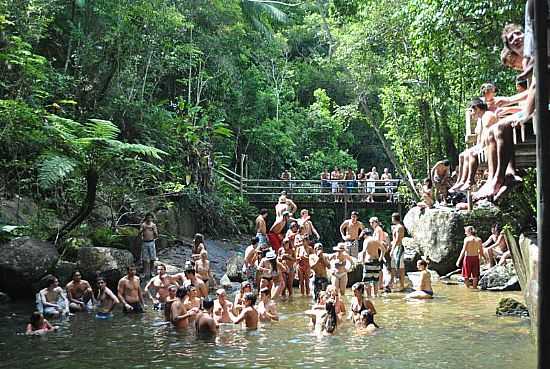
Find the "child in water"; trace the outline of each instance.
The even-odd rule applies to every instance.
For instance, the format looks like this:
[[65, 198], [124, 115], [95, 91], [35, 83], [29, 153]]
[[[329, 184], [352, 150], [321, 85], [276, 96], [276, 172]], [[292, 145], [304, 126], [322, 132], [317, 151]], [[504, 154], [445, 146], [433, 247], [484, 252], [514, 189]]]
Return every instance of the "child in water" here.
[[45, 334], [49, 332], [57, 330], [57, 327], [52, 326], [44, 317], [42, 313], [35, 311], [31, 316], [26, 328], [26, 335], [38, 335]]
[[420, 281], [419, 285], [414, 292], [407, 295], [406, 298], [415, 299], [433, 299], [433, 291], [431, 283], [431, 273], [427, 270], [428, 262], [422, 259], [417, 261], [417, 268], [420, 272]]

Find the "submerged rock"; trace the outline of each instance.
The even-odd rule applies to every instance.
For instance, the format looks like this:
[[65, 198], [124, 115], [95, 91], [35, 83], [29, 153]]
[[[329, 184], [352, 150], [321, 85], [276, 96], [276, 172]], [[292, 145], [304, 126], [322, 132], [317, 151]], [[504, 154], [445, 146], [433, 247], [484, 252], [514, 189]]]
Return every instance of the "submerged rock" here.
[[51, 243], [34, 239], [27, 237], [21, 237], [6, 243], [0, 244], [0, 271], [0, 289], [6, 292], [12, 297], [25, 297], [34, 296], [35, 291], [41, 278], [52, 270], [59, 257], [56, 247]]
[[527, 307], [522, 303], [518, 301], [513, 298], [502, 298], [499, 302], [496, 311], [496, 316], [511, 316], [528, 317], [529, 313]]
[[520, 289], [519, 281], [513, 263], [508, 263], [505, 265], [498, 265], [491, 268], [484, 273], [479, 282], [479, 286], [482, 290], [501, 291], [519, 291]]
[[501, 213], [498, 208], [494, 207], [476, 209], [470, 212], [453, 210], [449, 208], [427, 209], [423, 211], [416, 207], [408, 212], [404, 218], [404, 224], [413, 239], [412, 243], [417, 246], [421, 254], [430, 259], [430, 268], [436, 270], [441, 276], [456, 269], [455, 264], [463, 245], [464, 233], [464, 226], [471, 225], [475, 227], [479, 236], [483, 238], [490, 234], [491, 225], [501, 219]]
[[134, 265], [134, 258], [130, 251], [104, 247], [84, 247], [79, 249], [78, 256], [78, 267], [82, 274], [83, 278], [93, 282], [100, 273], [106, 280], [107, 284], [111, 287], [115, 288], [120, 278], [126, 274], [129, 266]]

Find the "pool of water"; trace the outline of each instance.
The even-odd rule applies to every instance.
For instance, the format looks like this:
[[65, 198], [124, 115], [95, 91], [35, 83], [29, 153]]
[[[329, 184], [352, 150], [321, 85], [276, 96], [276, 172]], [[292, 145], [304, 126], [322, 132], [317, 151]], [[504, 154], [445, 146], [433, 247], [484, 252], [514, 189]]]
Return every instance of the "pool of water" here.
[[[238, 368], [381, 368], [385, 369], [430, 368], [478, 368], [527, 369], [536, 367], [536, 351], [529, 335], [529, 323], [528, 319], [500, 318], [495, 317], [496, 304], [501, 297], [510, 296], [521, 299], [520, 293], [493, 293], [469, 291], [463, 287], [435, 284], [437, 296], [433, 301], [405, 302], [402, 294], [391, 294], [374, 300], [378, 313], [376, 320], [382, 328], [373, 336], [358, 335], [349, 321], [338, 327], [336, 335], [328, 337], [317, 337], [311, 333], [303, 311], [309, 308], [310, 299], [295, 297], [292, 301], [279, 304], [281, 322], [264, 326], [258, 332], [248, 332], [232, 327], [223, 327], [218, 337], [209, 341], [196, 339], [191, 332], [178, 332], [162, 323], [162, 317], [157, 312], [149, 311], [142, 316], [126, 316], [118, 311], [111, 321], [97, 321], [89, 314], [81, 314], [53, 324], [60, 325], [60, 331], [41, 337], [28, 337], [21, 334], [32, 308], [26, 305], [11, 305], [0, 307], [0, 367], [23, 368], [174, 368], [210, 368], [215, 367]], [[345, 298], [349, 303], [351, 290]]]

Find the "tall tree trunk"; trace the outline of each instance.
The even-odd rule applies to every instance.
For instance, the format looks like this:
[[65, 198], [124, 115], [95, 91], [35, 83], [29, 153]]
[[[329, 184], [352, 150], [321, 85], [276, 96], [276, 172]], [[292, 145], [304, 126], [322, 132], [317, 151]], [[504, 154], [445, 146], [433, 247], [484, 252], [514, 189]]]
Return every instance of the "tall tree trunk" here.
[[89, 168], [86, 174], [86, 196], [78, 213], [73, 216], [57, 233], [51, 236], [48, 240], [56, 243], [79, 225], [85, 220], [86, 220], [91, 213], [95, 205], [99, 176], [96, 168]]
[[414, 195], [419, 199], [419, 195], [414, 185], [410, 183], [408, 179], [410, 176], [409, 172], [402, 167], [397, 160], [393, 151], [390, 145], [385, 137], [381, 131], [380, 126], [376, 123], [373, 115], [370, 109], [367, 104], [366, 97], [360, 97], [359, 101], [363, 111], [367, 118], [371, 123], [377, 137], [381, 143], [386, 154], [388, 158], [391, 162], [394, 167]]

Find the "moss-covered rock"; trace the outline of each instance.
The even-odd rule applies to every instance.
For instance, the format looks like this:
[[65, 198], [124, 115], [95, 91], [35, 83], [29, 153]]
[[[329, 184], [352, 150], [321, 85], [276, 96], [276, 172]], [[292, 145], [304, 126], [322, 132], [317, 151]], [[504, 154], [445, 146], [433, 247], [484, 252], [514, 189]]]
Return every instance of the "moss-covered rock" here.
[[496, 309], [496, 316], [511, 316], [528, 317], [529, 313], [527, 307], [522, 303], [512, 298], [507, 297], [500, 300]]

